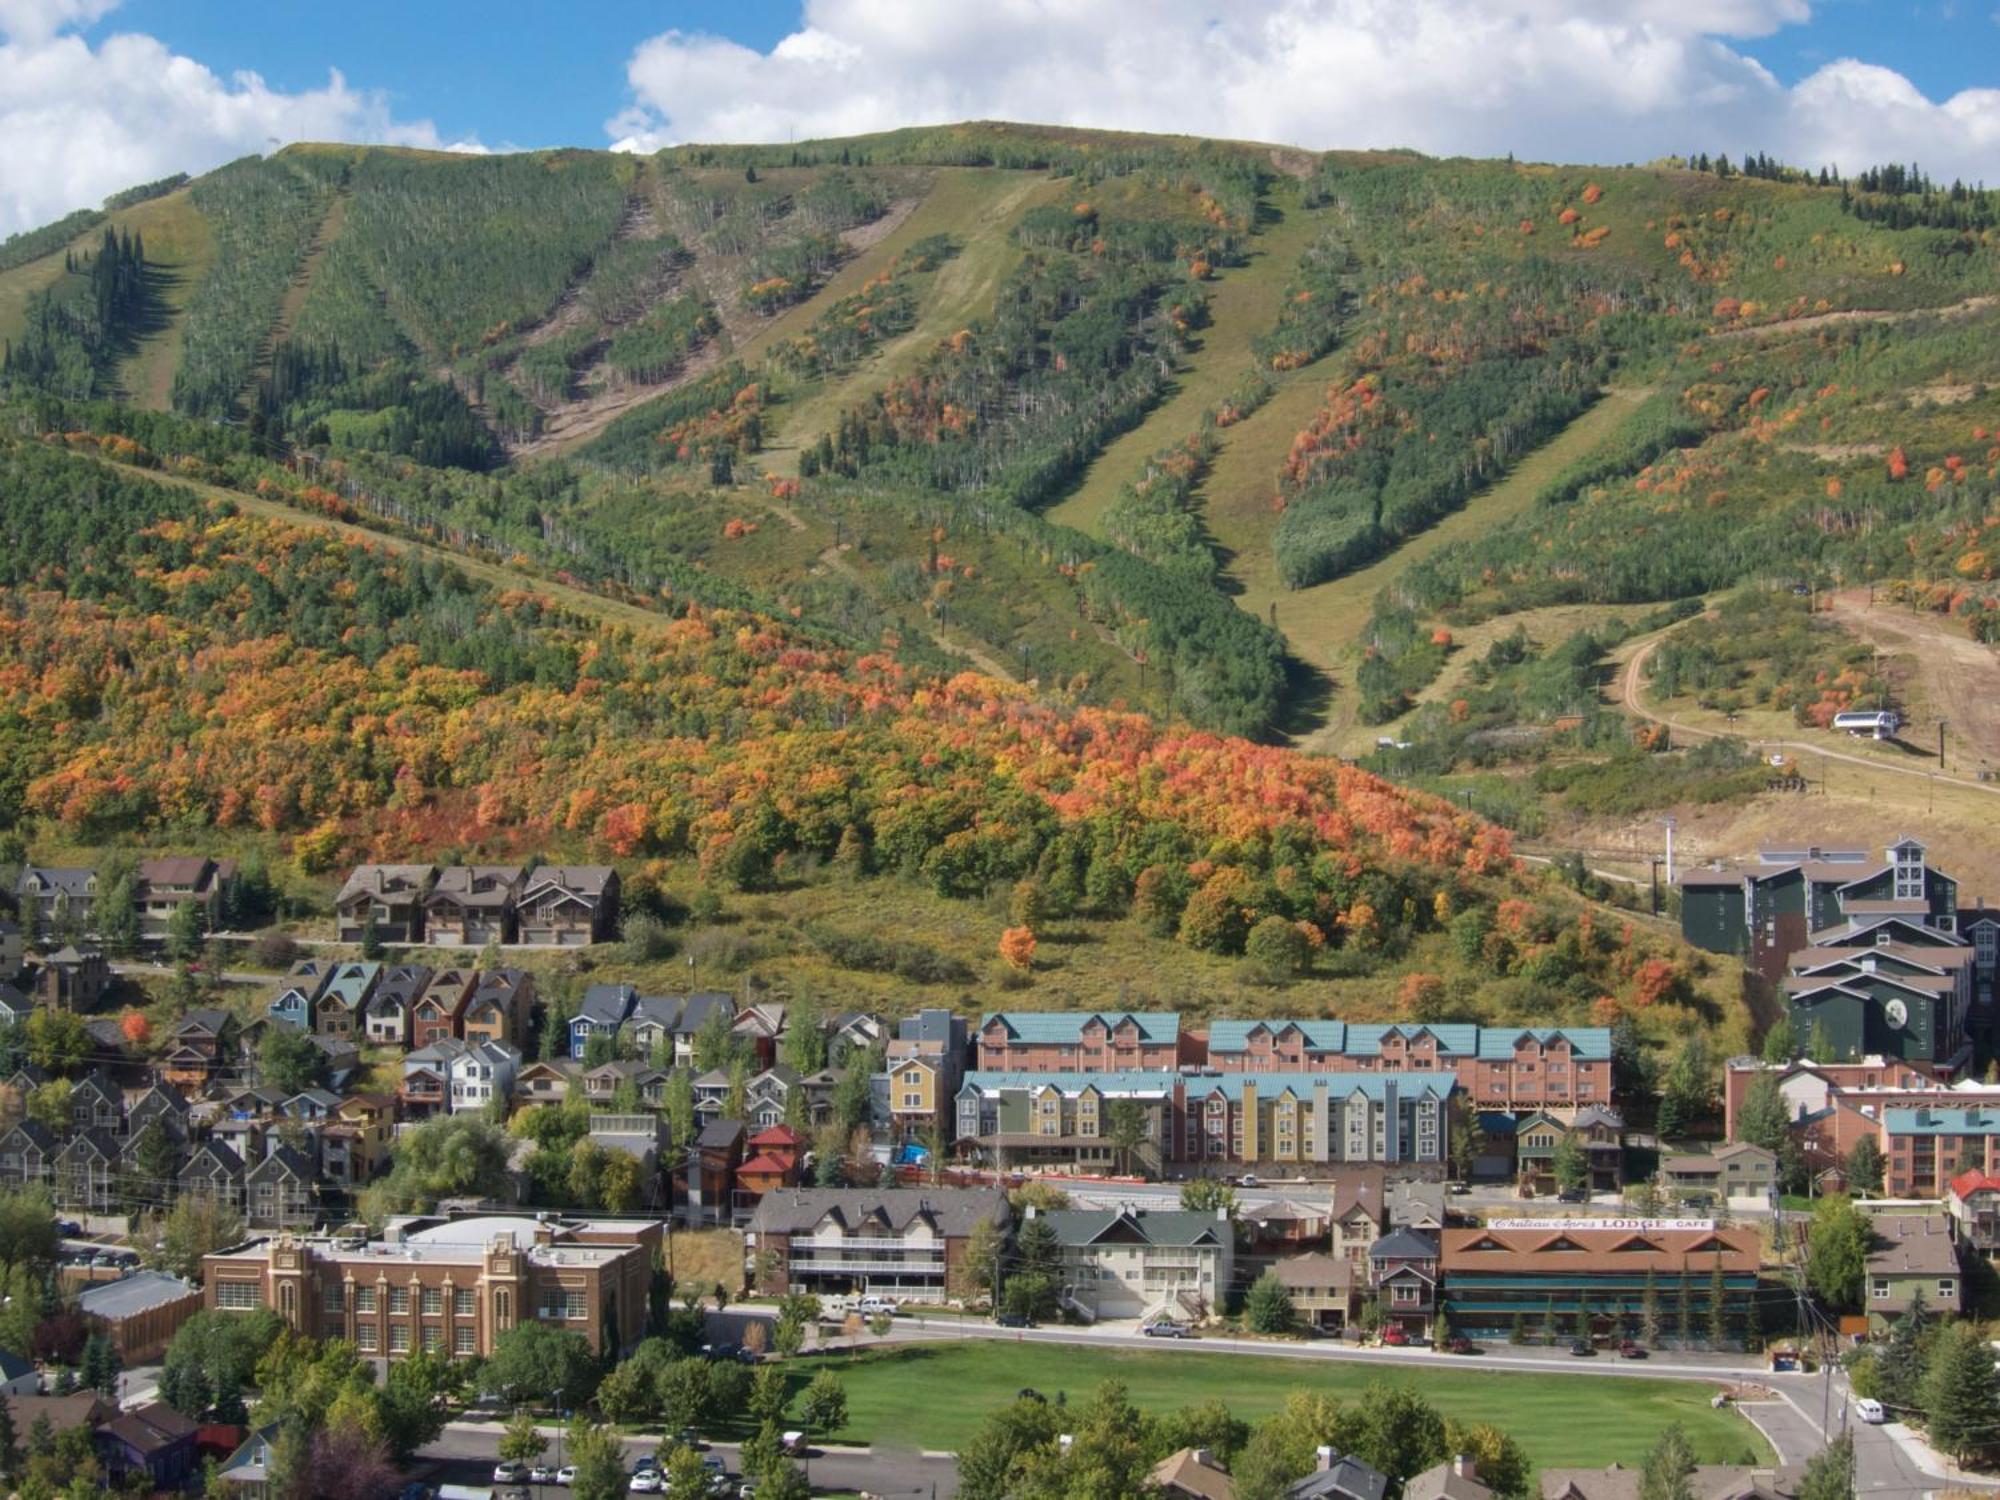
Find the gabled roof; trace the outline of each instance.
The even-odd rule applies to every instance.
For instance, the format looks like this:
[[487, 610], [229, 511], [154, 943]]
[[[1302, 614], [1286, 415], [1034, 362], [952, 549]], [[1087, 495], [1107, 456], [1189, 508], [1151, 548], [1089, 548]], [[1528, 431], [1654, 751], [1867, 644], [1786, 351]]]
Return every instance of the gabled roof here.
[[427, 864], [369, 864], [356, 867], [347, 878], [335, 899], [336, 905], [345, 905], [352, 899], [363, 896], [391, 896], [408, 899], [420, 896], [436, 874], [436, 866]]
[[1369, 1257], [1376, 1261], [1437, 1259], [1440, 1253], [1438, 1242], [1430, 1235], [1418, 1230], [1404, 1228], [1395, 1230], [1376, 1239], [1369, 1247]]
[[233, 1015], [228, 1011], [218, 1007], [200, 1007], [182, 1014], [169, 1028], [168, 1036], [178, 1038], [198, 1031], [217, 1036], [227, 1026], [233, 1023]]
[[1288, 1288], [1352, 1287], [1357, 1270], [1349, 1260], [1321, 1253], [1309, 1253], [1278, 1259], [1270, 1267]]
[[[1242, 1101], [1246, 1088], [1253, 1088], [1259, 1099], [1276, 1099], [1287, 1093], [1302, 1101], [1310, 1101], [1319, 1087], [1324, 1087], [1330, 1100], [1345, 1100], [1359, 1094], [1373, 1101], [1384, 1101], [1393, 1090], [1401, 1098], [1447, 1098], [1456, 1086], [1456, 1073], [1443, 1070], [1418, 1070], [1401, 1072], [1375, 1073], [1276, 1072], [1197, 1075], [1186, 1077], [1186, 1094], [1190, 1103], [1219, 1095], [1234, 1103]], [[1161, 1074], [1170, 1081], [1178, 1075]]]
[[32, 880], [47, 888], [77, 896], [92, 894], [88, 888], [95, 879], [95, 871], [89, 868], [24, 866], [18, 875], [16, 890], [26, 893]]
[[1950, 1183], [1951, 1196], [1963, 1199], [1977, 1193], [1988, 1192], [2000, 1193], [2000, 1174], [1987, 1173], [1976, 1170], [1968, 1170], [1953, 1178]]
[[450, 866], [441, 871], [435, 884], [425, 898], [426, 907], [448, 904], [478, 909], [503, 909], [514, 902], [522, 879], [522, 867], [494, 865], [461, 866]]
[[965, 1073], [959, 1092], [983, 1095], [1016, 1090], [1038, 1091], [1052, 1089], [1069, 1098], [1093, 1090], [1103, 1097], [1164, 1097], [1171, 1093], [1179, 1075], [1162, 1071], [1126, 1071], [1102, 1073], [1070, 1072], [1032, 1072], [1008, 1070], [976, 1070]]
[[158, 1271], [142, 1270], [115, 1281], [88, 1285], [78, 1293], [77, 1304], [81, 1312], [109, 1320], [127, 1317], [178, 1301], [202, 1290], [192, 1283]]
[[1953, 1276], [1961, 1272], [1950, 1217], [1942, 1212], [1887, 1214], [1873, 1216], [1871, 1224], [1875, 1239], [1865, 1265], [1870, 1275], [1915, 1274], [1929, 1276]]
[[1140, 1243], [1155, 1247], [1199, 1248], [1223, 1246], [1225, 1237], [1234, 1234], [1229, 1223], [1213, 1214], [1179, 1210], [1124, 1209], [1120, 1210], [1054, 1210], [1042, 1215], [1062, 1245], [1081, 1248], [1095, 1245]]
[[1127, 1021], [1137, 1027], [1142, 1045], [1175, 1045], [1179, 1039], [1180, 1021], [1179, 1013], [1151, 1013], [1120, 1011], [1056, 1012], [991, 1012], [979, 1023], [982, 1032], [997, 1023], [1008, 1032], [1010, 1041], [1026, 1044], [1074, 1045], [1079, 1042], [1086, 1027], [1093, 1022], [1101, 1023], [1108, 1031], [1115, 1031]]
[[593, 865], [546, 866], [537, 867], [527, 878], [523, 888], [523, 904], [540, 892], [550, 888], [589, 899], [601, 897], [615, 874], [613, 867]]
[[192, 1440], [199, 1426], [163, 1402], [156, 1401], [125, 1413], [102, 1425], [97, 1431], [110, 1435], [133, 1452], [150, 1457], [180, 1443]]
[[1012, 1216], [1004, 1192], [997, 1189], [907, 1188], [867, 1190], [788, 1188], [769, 1193], [760, 1202], [749, 1227], [759, 1233], [804, 1233], [830, 1217], [850, 1229], [874, 1218], [899, 1233], [921, 1217], [936, 1225], [937, 1231], [949, 1238], [965, 1237], [979, 1222], [1006, 1224]]
[[636, 990], [631, 984], [590, 984], [572, 1019], [572, 1025], [579, 1021], [586, 1022], [592, 1028], [603, 1026], [615, 1027], [622, 1024], [630, 1014], [636, 1000]]
[[317, 1171], [311, 1160], [293, 1147], [281, 1143], [273, 1147], [263, 1160], [249, 1168], [248, 1180], [253, 1182], [270, 1175], [288, 1175], [310, 1183], [316, 1179]]

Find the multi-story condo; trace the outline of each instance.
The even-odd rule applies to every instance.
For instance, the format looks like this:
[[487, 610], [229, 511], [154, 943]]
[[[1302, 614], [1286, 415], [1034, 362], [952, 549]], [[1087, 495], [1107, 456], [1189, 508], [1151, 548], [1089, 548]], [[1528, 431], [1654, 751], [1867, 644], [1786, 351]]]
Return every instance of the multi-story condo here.
[[1925, 1105], [1884, 1109], [1879, 1142], [1885, 1159], [1884, 1190], [1890, 1198], [1935, 1198], [1942, 1195], [1953, 1178], [1967, 1172], [2000, 1172], [2000, 1108], [1965, 1105]]
[[617, 932], [620, 901], [620, 877], [613, 868], [602, 866], [539, 866], [525, 878], [517, 904], [518, 939], [523, 944], [547, 946], [580, 946], [612, 938]]
[[1893, 917], [1861, 933], [1843, 926], [1822, 942], [1793, 953], [1782, 987], [1796, 1034], [1818, 1055], [1849, 1059], [1872, 1055], [1906, 1060], [1944, 1073], [1959, 1071], [1970, 1061], [1975, 951], [1931, 932], [1932, 944], [1909, 940], [1927, 932]]
[[286, 1234], [203, 1257], [206, 1307], [224, 1312], [272, 1308], [294, 1329], [311, 1337], [348, 1339], [365, 1357], [399, 1358], [417, 1349], [439, 1350], [457, 1357], [490, 1356], [500, 1335], [530, 1321], [581, 1334], [599, 1355], [621, 1354], [644, 1336], [651, 1267], [662, 1235], [658, 1222], [548, 1220], [521, 1216], [489, 1216], [453, 1221], [419, 1220], [392, 1224], [387, 1240], [367, 1243]]
[[26, 866], [21, 869], [15, 884], [18, 912], [29, 932], [43, 940], [59, 936], [87, 936], [94, 933], [99, 882], [94, 869]]
[[[959, 1092], [957, 1133], [962, 1151], [969, 1147], [1002, 1165], [1157, 1174], [1167, 1165], [1267, 1164], [1304, 1168], [1352, 1163], [1441, 1164], [1448, 1155], [1449, 1101], [1457, 1082], [1450, 1072], [1369, 1074], [990, 1073], [969, 1073]], [[1126, 1101], [1136, 1105], [1143, 1128], [1136, 1142], [1121, 1145], [1114, 1123], [1114, 1106]]]
[[1537, 1028], [1456, 1024], [1358, 1025], [1335, 1020], [1223, 1020], [1212, 1023], [1207, 1042], [1207, 1066], [1227, 1073], [1451, 1071], [1478, 1109], [1516, 1111], [1570, 1108], [1611, 1102], [1613, 1084], [1609, 1028], [1601, 1027]]
[[913, 1189], [851, 1190], [780, 1188], [761, 1197], [746, 1232], [746, 1245], [760, 1267], [761, 1290], [777, 1296], [794, 1290], [817, 1293], [871, 1293], [918, 1301], [941, 1301], [962, 1281], [967, 1247], [976, 1228], [983, 1223], [1004, 1235], [1012, 1221], [1005, 1193], [995, 1189]]
[[1954, 940], [1958, 916], [1957, 881], [1927, 865], [1925, 845], [1904, 836], [1879, 853], [1863, 846], [1792, 843], [1762, 847], [1753, 862], [1693, 868], [1681, 875], [1683, 937], [1700, 948], [1734, 955], [1775, 985], [1782, 977], [1792, 954], [1816, 941], [1815, 935], [1858, 918], [1902, 917]]
[[426, 941], [436, 945], [479, 946], [512, 942], [515, 934], [516, 910], [524, 873], [520, 866], [454, 866], [443, 869], [423, 902]]
[[[1235, 1231], [1226, 1212], [1155, 1211], [1129, 1208], [1103, 1211], [1059, 1210], [1040, 1215], [1054, 1231], [1061, 1250], [1059, 1298], [1065, 1307], [1090, 1320], [1107, 1317], [1184, 1322], [1205, 1320], [1219, 1310], [1233, 1282]], [[1028, 1218], [1037, 1217], [1037, 1209], [1028, 1208]]]
[[1026, 1072], [1124, 1072], [1174, 1069], [1181, 1064], [1179, 1016], [1175, 1013], [1098, 1012], [994, 1012], [982, 1019], [976, 1038], [979, 1070]]

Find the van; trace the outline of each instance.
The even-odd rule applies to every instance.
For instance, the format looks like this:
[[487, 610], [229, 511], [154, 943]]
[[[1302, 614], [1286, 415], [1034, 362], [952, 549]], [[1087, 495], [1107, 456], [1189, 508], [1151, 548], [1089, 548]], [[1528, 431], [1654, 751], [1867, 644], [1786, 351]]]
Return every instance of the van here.
[[1855, 1412], [1861, 1422], [1872, 1425], [1880, 1425], [1888, 1420], [1885, 1408], [1879, 1400], [1864, 1397], [1855, 1399]]

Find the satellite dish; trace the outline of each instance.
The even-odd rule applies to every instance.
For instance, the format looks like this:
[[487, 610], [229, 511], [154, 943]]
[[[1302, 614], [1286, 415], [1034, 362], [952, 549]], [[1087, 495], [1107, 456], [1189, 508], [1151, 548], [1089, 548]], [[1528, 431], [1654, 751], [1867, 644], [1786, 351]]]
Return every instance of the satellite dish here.
[[1890, 1026], [1899, 1029], [1906, 1025], [1908, 1020], [1908, 1010], [1906, 1002], [1900, 999], [1890, 999], [1885, 1006], [1885, 1016]]

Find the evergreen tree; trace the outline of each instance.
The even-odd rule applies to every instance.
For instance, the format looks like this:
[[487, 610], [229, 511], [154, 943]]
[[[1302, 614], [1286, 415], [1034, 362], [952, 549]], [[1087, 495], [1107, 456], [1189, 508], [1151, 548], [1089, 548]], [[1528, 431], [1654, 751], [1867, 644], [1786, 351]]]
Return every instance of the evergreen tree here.
[[1727, 1305], [1725, 1280], [1720, 1253], [1714, 1259], [1708, 1291], [1707, 1320], [1707, 1336], [1710, 1349], [1721, 1349], [1727, 1338], [1726, 1309]]
[[1919, 1288], [1913, 1292], [1908, 1306], [1892, 1327], [1888, 1339], [1875, 1353], [1876, 1395], [1887, 1406], [1901, 1410], [1915, 1409], [1921, 1404], [1933, 1343], [1931, 1318], [1922, 1292]]
[[1650, 1265], [1647, 1270], [1642, 1295], [1639, 1332], [1641, 1341], [1650, 1347], [1658, 1342], [1661, 1328], [1661, 1312], [1655, 1274]]
[[1786, 1107], [1774, 1072], [1762, 1072], [1752, 1081], [1737, 1115], [1736, 1126], [1736, 1141], [1761, 1147], [1776, 1153], [1783, 1147], [1787, 1138], [1788, 1120]]
[[1926, 1384], [1926, 1406], [1929, 1436], [1932, 1444], [1961, 1463], [1994, 1446], [2000, 1433], [2000, 1382], [1996, 1382], [1993, 1352], [1976, 1327], [1958, 1322], [1941, 1333]]
[[1768, 1064], [1781, 1067], [1792, 1062], [1798, 1050], [1798, 1041], [1795, 1025], [1788, 1015], [1781, 1015], [1766, 1032], [1762, 1049], [1763, 1060]]
[[11, 1403], [4, 1392], [0, 1392], [0, 1480], [11, 1484], [17, 1477], [23, 1458], [14, 1414]]
[[1676, 1305], [1676, 1335], [1684, 1348], [1692, 1335], [1692, 1302], [1690, 1277], [1684, 1264], [1678, 1282]]

